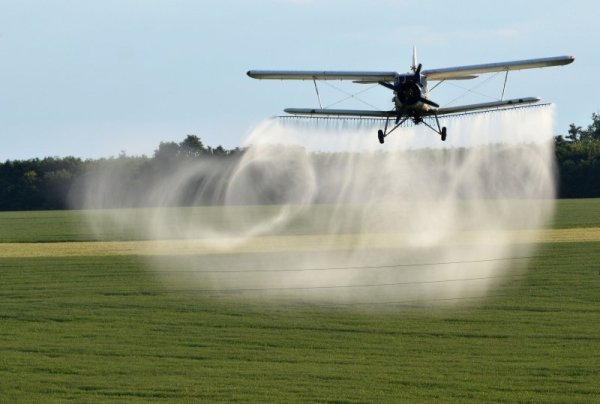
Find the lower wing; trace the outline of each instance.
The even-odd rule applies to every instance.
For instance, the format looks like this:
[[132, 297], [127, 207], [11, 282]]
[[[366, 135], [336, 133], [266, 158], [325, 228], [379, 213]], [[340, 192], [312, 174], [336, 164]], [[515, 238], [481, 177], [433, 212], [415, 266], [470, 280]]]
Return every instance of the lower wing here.
[[[521, 105], [537, 103], [541, 99], [536, 97], [526, 97], [522, 98], [474, 104], [470, 104], [452, 107], [445, 107], [423, 111], [422, 116], [431, 116], [436, 115], [440, 116], [473, 111], [493, 110], [495, 109], [508, 108]], [[285, 112], [293, 115], [316, 116], [349, 117], [381, 118], [396, 117], [396, 111], [392, 110], [388, 111], [366, 110], [325, 109], [297, 108], [286, 108]]]
[[330, 109], [321, 109], [299, 108], [288, 108], [283, 111], [293, 115], [325, 116], [342, 117], [360, 117], [379, 118], [392, 117], [397, 114], [393, 111], [359, 110]]
[[452, 107], [444, 107], [434, 110], [435, 112], [431, 111], [431, 110], [423, 115], [432, 115], [436, 114], [439, 116], [473, 111], [490, 110], [497, 108], [508, 108], [520, 105], [539, 103], [540, 98], [536, 97], [525, 97], [523, 98], [489, 102], [486, 103], [470, 104]]

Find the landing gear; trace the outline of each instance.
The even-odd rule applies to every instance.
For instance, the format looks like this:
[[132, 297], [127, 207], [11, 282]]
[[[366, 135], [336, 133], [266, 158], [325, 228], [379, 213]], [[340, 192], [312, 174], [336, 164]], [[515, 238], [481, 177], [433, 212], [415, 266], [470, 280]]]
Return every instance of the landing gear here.
[[389, 135], [396, 129], [402, 125], [403, 123], [409, 119], [409, 117], [404, 118], [400, 119], [397, 119], [394, 126], [391, 130], [388, 131], [388, 126], [390, 117], [387, 117], [385, 122], [385, 126], [383, 130], [378, 130], [378, 139], [381, 145], [382, 144], [384, 143], [384, 139]]
[[388, 131], [388, 126], [390, 117], [386, 117], [385, 126], [383, 130], [378, 130], [378, 139], [380, 144], [384, 143], [385, 138], [409, 119], [412, 119], [415, 125], [422, 123], [428, 127], [433, 131], [441, 136], [441, 141], [446, 141], [447, 135], [447, 129], [445, 126], [441, 128], [438, 118], [437, 114], [433, 113], [435, 119], [437, 128], [432, 126], [419, 115], [408, 116], [397, 121], [392, 129]]
[[425, 121], [421, 120], [421, 122], [431, 129], [433, 131], [440, 135], [442, 141], [445, 141], [447, 137], [447, 128], [445, 127], [441, 127], [439, 121], [437, 114], [434, 113], [435, 120], [436, 122], [437, 128], [434, 127], [429, 124]]

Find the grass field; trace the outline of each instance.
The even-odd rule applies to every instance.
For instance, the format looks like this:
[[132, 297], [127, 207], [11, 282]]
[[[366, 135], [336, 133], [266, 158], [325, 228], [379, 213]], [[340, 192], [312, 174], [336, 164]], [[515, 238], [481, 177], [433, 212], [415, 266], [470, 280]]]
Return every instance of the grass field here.
[[[241, 302], [230, 296], [168, 290], [146, 269], [137, 249], [114, 253], [122, 243], [105, 244], [115, 240], [140, 241], [135, 229], [113, 228], [99, 237], [91, 233], [81, 212], [0, 212], [0, 267], [0, 402], [63, 401], [147, 401], [163, 399], [189, 401], [334, 401], [338, 402], [409, 401], [500, 401], [599, 402], [600, 391], [600, 241], [583, 235], [600, 229], [600, 200], [559, 201], [554, 229], [567, 231], [543, 241], [525, 276], [506, 283], [487, 298], [470, 307], [438, 308], [400, 304], [382, 308], [325, 306], [295, 303], [268, 304], [259, 300]], [[72, 251], [86, 244], [86, 254], [58, 254], [58, 247]], [[14, 253], [20, 248], [34, 248], [39, 241], [41, 254]], [[296, 237], [308, 231], [302, 228], [286, 237]], [[102, 240], [98, 243], [69, 243]]]

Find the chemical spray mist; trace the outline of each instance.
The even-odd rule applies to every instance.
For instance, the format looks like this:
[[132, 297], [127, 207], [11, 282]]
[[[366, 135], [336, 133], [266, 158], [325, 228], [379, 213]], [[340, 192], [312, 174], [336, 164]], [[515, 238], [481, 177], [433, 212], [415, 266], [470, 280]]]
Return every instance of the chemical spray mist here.
[[539, 231], [552, 219], [555, 182], [552, 109], [547, 107], [521, 111], [508, 111], [443, 122], [450, 129], [447, 142], [422, 127], [401, 128], [380, 145], [371, 126], [343, 123], [314, 124], [267, 120], [251, 131], [246, 140], [247, 149], [234, 163], [211, 158], [183, 164], [168, 174], [157, 175], [150, 189], [125, 190], [119, 176], [110, 170], [101, 170], [87, 177], [77, 196], [85, 208], [145, 205], [152, 206], [141, 214], [125, 214], [120, 210], [90, 211], [89, 220], [100, 234], [107, 224], [135, 228], [147, 239], [193, 241], [195, 248], [185, 254], [149, 256], [148, 265], [167, 286], [211, 294], [225, 293], [276, 302], [281, 298], [328, 304], [369, 304], [386, 306], [387, 302], [409, 302], [413, 304], [452, 304], [483, 297], [516, 274], [522, 274], [535, 245], [518, 239], [521, 230]]

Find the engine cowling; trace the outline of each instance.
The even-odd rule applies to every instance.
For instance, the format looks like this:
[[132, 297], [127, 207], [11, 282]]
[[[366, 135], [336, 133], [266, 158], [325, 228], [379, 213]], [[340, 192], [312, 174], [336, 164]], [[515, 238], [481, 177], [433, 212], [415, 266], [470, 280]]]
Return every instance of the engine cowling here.
[[422, 97], [422, 90], [418, 83], [411, 80], [400, 84], [397, 89], [397, 96], [399, 101], [404, 105], [413, 105], [420, 101]]

